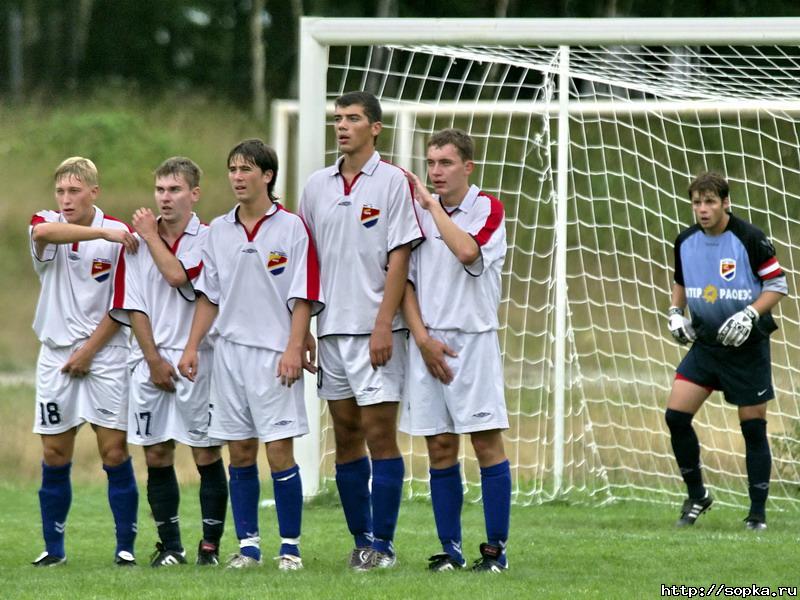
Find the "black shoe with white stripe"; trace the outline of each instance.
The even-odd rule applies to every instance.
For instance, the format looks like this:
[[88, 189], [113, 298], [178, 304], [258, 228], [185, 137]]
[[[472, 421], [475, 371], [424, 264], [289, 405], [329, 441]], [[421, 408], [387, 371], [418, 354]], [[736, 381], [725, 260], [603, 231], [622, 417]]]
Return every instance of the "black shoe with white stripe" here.
[[762, 531], [767, 529], [766, 518], [764, 514], [757, 514], [751, 513], [746, 517], [745, 522], [745, 529], [753, 531]]
[[463, 569], [467, 561], [460, 562], [447, 553], [441, 553], [432, 556], [428, 559], [429, 561], [428, 570], [435, 572], [443, 572]]
[[713, 502], [713, 498], [707, 493], [703, 499], [697, 499], [687, 498], [683, 504], [680, 517], [676, 523], [677, 527], [693, 526], [698, 517], [709, 510]]
[[479, 548], [481, 557], [475, 561], [472, 567], [472, 571], [479, 572], [483, 572], [502, 573], [508, 569], [508, 564], [502, 548], [486, 543], [481, 543]]
[[66, 557], [59, 557], [49, 554], [45, 551], [36, 558], [31, 564], [35, 567], [49, 567], [58, 566], [66, 563]]
[[186, 564], [187, 562], [184, 550], [178, 551], [165, 548], [161, 542], [156, 542], [156, 550], [151, 557], [151, 561], [150, 563], [152, 567], [160, 567]]

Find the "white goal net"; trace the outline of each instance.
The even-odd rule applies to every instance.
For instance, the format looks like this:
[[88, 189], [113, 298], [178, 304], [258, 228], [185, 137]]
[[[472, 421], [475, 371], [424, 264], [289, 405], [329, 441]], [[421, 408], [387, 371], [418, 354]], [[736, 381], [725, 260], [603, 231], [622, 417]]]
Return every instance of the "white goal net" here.
[[[800, 381], [798, 335], [800, 308], [794, 276], [800, 255], [800, 222], [800, 46], [625, 45], [567, 46], [390, 45], [329, 47], [327, 101], [347, 91], [365, 89], [376, 94], [385, 106], [384, 129], [377, 145], [384, 156], [424, 177], [425, 142], [432, 132], [447, 127], [462, 127], [474, 137], [478, 151], [473, 182], [504, 201], [509, 248], [504, 270], [500, 339], [504, 357], [506, 396], [512, 424], [504, 439], [512, 465], [514, 502], [528, 504], [560, 497], [597, 504], [619, 498], [672, 502], [686, 495], [673, 457], [663, 415], [675, 368], [684, 352], [667, 332], [664, 315], [670, 302], [674, 238], [693, 221], [686, 190], [692, 176], [703, 170], [717, 170], [729, 178], [733, 211], [757, 225], [771, 238], [789, 280], [790, 294], [775, 312], [781, 329], [772, 337], [773, 375], [777, 398], [769, 404], [768, 426], [773, 456], [771, 508], [800, 509], [800, 412], [794, 391]], [[735, 408], [714, 393], [695, 419], [707, 484], [721, 503], [747, 505], [744, 446]], [[403, 438], [410, 493], [427, 493], [427, 465], [424, 440]], [[467, 497], [480, 495], [478, 468], [466, 437], [462, 442]], [[333, 476], [333, 433], [323, 407], [321, 477]], [[329, 120], [325, 159], [328, 164], [337, 156]]]

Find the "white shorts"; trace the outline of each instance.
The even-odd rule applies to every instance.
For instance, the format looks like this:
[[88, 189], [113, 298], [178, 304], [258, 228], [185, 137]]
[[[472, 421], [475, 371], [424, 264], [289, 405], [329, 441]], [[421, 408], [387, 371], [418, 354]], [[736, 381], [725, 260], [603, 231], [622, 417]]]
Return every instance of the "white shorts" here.
[[319, 368], [317, 376], [317, 385], [320, 397], [328, 401], [355, 398], [359, 407], [386, 402], [400, 402], [403, 389], [407, 351], [408, 335], [406, 331], [393, 332], [392, 357], [387, 364], [377, 369], [372, 368], [369, 350], [370, 336], [327, 336], [319, 339]]
[[414, 435], [430, 436], [445, 433], [465, 433], [509, 428], [504, 395], [504, 378], [498, 338], [495, 331], [474, 334], [448, 330], [428, 330], [431, 337], [445, 343], [457, 353], [457, 357], [445, 357], [454, 375], [453, 381], [446, 386], [430, 374], [416, 345], [411, 342], [409, 350], [409, 365], [399, 427], [401, 431]]
[[60, 434], [86, 422], [103, 427], [123, 431], [127, 429], [128, 378], [127, 361], [130, 349], [119, 346], [104, 346], [94, 357], [89, 372], [85, 377], [77, 378], [61, 373], [62, 368], [73, 352], [86, 342], [82, 341], [72, 346], [55, 348], [42, 345], [37, 362], [36, 385], [36, 402], [33, 432], [39, 434]]
[[283, 386], [276, 375], [281, 353], [270, 350], [237, 344], [219, 337], [214, 345], [209, 412], [210, 416], [208, 435], [213, 438], [227, 441], [257, 438], [262, 442], [298, 437], [309, 432], [304, 400], [302, 377], [290, 387]]
[[[159, 389], [150, 380], [150, 369], [145, 359], [138, 361], [131, 372], [128, 417], [130, 425], [127, 438], [129, 443], [147, 446], [173, 440], [194, 448], [217, 446], [222, 442], [208, 438], [209, 400], [212, 360], [212, 351], [203, 349], [199, 353], [198, 375], [194, 383], [181, 376], [173, 382], [177, 391], [170, 393]], [[173, 365], [177, 374], [177, 365], [183, 351], [172, 349], [159, 349], [161, 356]]]

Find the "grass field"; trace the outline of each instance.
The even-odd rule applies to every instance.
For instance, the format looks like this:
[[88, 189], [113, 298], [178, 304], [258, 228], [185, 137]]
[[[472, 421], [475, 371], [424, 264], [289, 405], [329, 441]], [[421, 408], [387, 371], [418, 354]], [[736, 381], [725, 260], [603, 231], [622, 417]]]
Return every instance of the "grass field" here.
[[[512, 532], [509, 548], [511, 570], [501, 576], [469, 573], [430, 574], [426, 570], [426, 558], [438, 550], [429, 503], [422, 499], [403, 502], [396, 540], [400, 562], [393, 571], [350, 574], [344, 564], [351, 540], [347, 534], [340, 508], [331, 495], [316, 500], [305, 509], [303, 545], [305, 571], [281, 574], [269, 558], [278, 546], [274, 508], [262, 508], [260, 515], [265, 563], [261, 568], [243, 572], [191, 566], [154, 570], [146, 562], [155, 541], [153, 524], [142, 496], [140, 506], [137, 569], [120, 569], [113, 566], [113, 527], [102, 484], [77, 485], [67, 530], [68, 565], [39, 571], [27, 564], [41, 549], [38, 508], [35, 485], [0, 484], [0, 503], [4, 508], [0, 521], [0, 572], [5, 598], [308, 598], [316, 600], [330, 598], [659, 598], [662, 585], [684, 585], [797, 586], [800, 581], [797, 568], [797, 545], [800, 540], [800, 514], [772, 513], [769, 531], [758, 534], [743, 531], [740, 512], [722, 507], [705, 515], [692, 530], [677, 530], [672, 526], [678, 508], [634, 503], [621, 503], [600, 508], [556, 504], [512, 509]], [[181, 514], [184, 540], [191, 562], [199, 535], [197, 487], [182, 486]], [[464, 515], [465, 547], [470, 558], [474, 558], [483, 533], [481, 505], [467, 504]], [[234, 551], [236, 544], [229, 516], [222, 553]]]

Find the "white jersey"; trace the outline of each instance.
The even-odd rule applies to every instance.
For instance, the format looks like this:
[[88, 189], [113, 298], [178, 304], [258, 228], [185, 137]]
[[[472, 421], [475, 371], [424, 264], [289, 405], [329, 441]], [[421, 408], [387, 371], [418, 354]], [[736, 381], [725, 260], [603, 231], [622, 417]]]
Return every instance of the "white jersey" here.
[[312, 315], [321, 311], [324, 305], [319, 278], [319, 268], [315, 249], [307, 229], [301, 218], [274, 203], [250, 233], [238, 219], [238, 205], [228, 213], [213, 220], [203, 250], [203, 268], [194, 288], [220, 307], [214, 325], [215, 333], [232, 343], [284, 352], [289, 340], [291, 325], [291, 314], [296, 298], [312, 302]]
[[[110, 309], [121, 304], [125, 289], [125, 253], [121, 244], [100, 239], [69, 244], [47, 244], [41, 256], [37, 255], [32, 233], [35, 226], [41, 223], [68, 223], [58, 211], [43, 210], [33, 216], [29, 227], [30, 245], [34, 268], [41, 282], [41, 290], [36, 310], [33, 327], [40, 342], [52, 348], [70, 346], [79, 341], [89, 338]], [[97, 206], [91, 227], [130, 230], [126, 224], [104, 214]], [[113, 335], [106, 345], [128, 347], [128, 333], [121, 329]]]
[[[112, 318], [127, 326], [131, 325], [129, 311], [138, 311], [147, 315], [150, 321], [155, 343], [158, 348], [183, 350], [189, 337], [194, 311], [195, 294], [193, 285], [202, 270], [202, 251], [209, 228], [193, 213], [184, 232], [169, 249], [179, 259], [190, 281], [180, 288], [175, 288], [170, 285], [159, 270], [146, 243], [141, 238], [138, 253], [127, 258], [125, 281], [125, 293], [122, 306], [111, 311]], [[142, 359], [141, 349], [134, 339], [130, 362], [135, 363]], [[208, 342], [204, 341], [200, 349], [210, 348]]]
[[429, 328], [440, 330], [457, 330], [468, 333], [479, 333], [498, 329], [498, 310], [501, 292], [501, 273], [506, 251], [506, 237], [503, 206], [498, 199], [482, 192], [473, 184], [457, 208], [448, 211], [453, 222], [476, 239], [480, 249], [480, 256], [473, 265], [465, 266], [459, 261], [442, 239], [431, 214], [418, 206], [418, 213], [428, 241], [412, 253], [409, 270], [409, 280], [414, 284], [424, 324]]
[[[371, 334], [383, 296], [389, 253], [396, 248], [409, 243], [416, 246], [424, 239], [414, 208], [410, 185], [403, 170], [380, 159], [376, 151], [352, 182], [348, 183], [340, 172], [342, 157], [334, 165], [312, 174], [304, 189], [300, 204], [300, 213], [310, 229], [319, 254], [322, 286], [327, 303], [332, 309], [324, 311], [318, 319], [318, 336]], [[405, 325], [399, 311], [393, 319], [393, 330], [404, 329]]]

